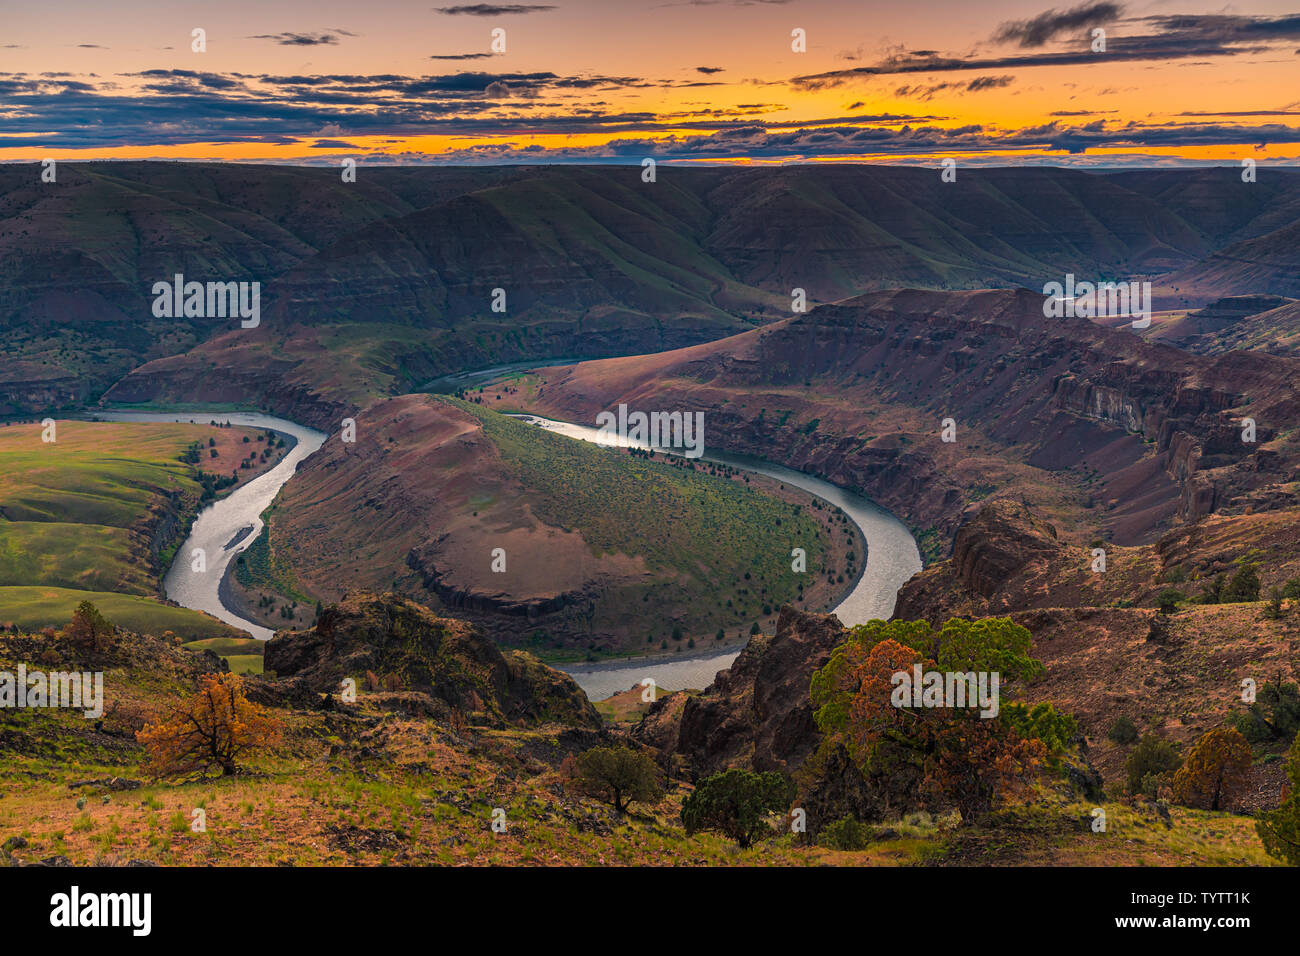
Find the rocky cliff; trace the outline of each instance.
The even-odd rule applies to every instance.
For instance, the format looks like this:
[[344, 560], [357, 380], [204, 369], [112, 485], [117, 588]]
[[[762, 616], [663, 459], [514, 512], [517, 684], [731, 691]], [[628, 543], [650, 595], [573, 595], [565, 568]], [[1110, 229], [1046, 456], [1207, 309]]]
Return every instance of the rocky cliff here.
[[313, 691], [339, 694], [343, 677], [355, 678], [359, 688], [370, 674], [386, 689], [425, 692], [449, 712], [495, 723], [562, 723], [572, 727], [599, 728], [602, 720], [577, 684], [567, 675], [547, 667], [523, 651], [503, 652], [466, 622], [438, 617], [426, 608], [396, 595], [359, 592], [323, 609], [316, 624], [303, 632], [281, 631], [266, 644], [264, 666], [279, 678], [301, 678]]
[[[608, 360], [540, 371], [530, 407], [542, 414], [583, 422], [623, 401], [631, 407], [705, 410], [707, 447], [765, 456], [863, 492], [901, 516], [918, 532], [933, 531], [946, 543], [967, 518], [966, 507], [990, 496], [1023, 500], [1077, 542], [1103, 532], [1121, 545], [1151, 541], [1170, 528], [1251, 499], [1257, 509], [1298, 503], [1286, 485], [1300, 458], [1286, 425], [1300, 413], [1300, 361], [1243, 351], [1208, 358], [1145, 342], [1129, 331], [1104, 328], [1086, 319], [1045, 317], [1042, 296], [1024, 290], [944, 293], [903, 290], [861, 296], [729, 339], [661, 355]], [[1254, 420], [1254, 442], [1242, 441], [1245, 417]], [[954, 441], [940, 437], [945, 419], [953, 420]]]
[[781, 608], [775, 635], [754, 637], [728, 669], [720, 672], [705, 693], [683, 699], [677, 694], [654, 703], [632, 736], [668, 755], [681, 755], [691, 773], [702, 777], [732, 767], [793, 772], [813, 753], [819, 740], [808, 693], [813, 672], [825, 665], [833, 649], [845, 640], [845, 629], [833, 614], [806, 613], [787, 606]]

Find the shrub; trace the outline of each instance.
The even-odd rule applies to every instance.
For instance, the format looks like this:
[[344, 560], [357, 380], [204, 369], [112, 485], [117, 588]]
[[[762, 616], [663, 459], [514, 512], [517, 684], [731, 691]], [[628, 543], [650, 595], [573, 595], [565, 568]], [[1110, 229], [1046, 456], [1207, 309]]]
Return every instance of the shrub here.
[[163, 720], [148, 725], [137, 733], [137, 740], [146, 747], [146, 768], [155, 778], [168, 777], [202, 778], [214, 769], [222, 776], [237, 773], [239, 761], [253, 751], [272, 745], [279, 737], [281, 725], [280, 719], [244, 696], [242, 679], [238, 675], [224, 673], [203, 675], [198, 692], [190, 699], [179, 705]]
[[1226, 586], [1224, 574], [1220, 573], [1203, 586], [1198, 601], [1203, 604], [1218, 604], [1223, 602]]
[[1161, 591], [1157, 598], [1157, 606], [1161, 614], [1168, 615], [1174, 613], [1177, 609], [1179, 603], [1185, 600], [1185, 596], [1182, 592], [1172, 588]]
[[1172, 792], [1174, 773], [1169, 770], [1157, 773], [1148, 773], [1142, 779], [1134, 795], [1141, 795], [1153, 800], [1171, 798]]
[[76, 608], [71, 621], [63, 632], [78, 651], [89, 654], [102, 653], [111, 647], [114, 631], [113, 625], [107, 620], [90, 601], [82, 601]]
[[819, 838], [819, 842], [826, 846], [840, 850], [863, 850], [871, 843], [871, 829], [850, 814], [824, 828]]
[[1139, 733], [1136, 726], [1132, 720], [1126, 716], [1121, 715], [1113, 721], [1107, 732], [1107, 739], [1119, 745], [1129, 745], [1138, 741]]
[[1285, 796], [1277, 810], [1262, 814], [1256, 825], [1256, 829], [1267, 853], [1294, 866], [1300, 866], [1300, 736], [1296, 737], [1288, 752], [1286, 770], [1290, 785]]
[[1232, 714], [1227, 721], [1228, 725], [1239, 732], [1251, 743], [1264, 743], [1289, 740], [1300, 731], [1300, 690], [1295, 683], [1283, 682], [1279, 676], [1276, 680], [1265, 682], [1254, 701], [1245, 711]]
[[1253, 563], [1245, 563], [1236, 571], [1226, 587], [1223, 599], [1225, 603], [1253, 602], [1259, 600], [1260, 584], [1257, 565]]
[[1125, 762], [1129, 792], [1136, 794], [1144, 792], [1142, 784], [1145, 777], [1149, 774], [1158, 774], [1168, 771], [1174, 771], [1180, 766], [1182, 761], [1173, 745], [1168, 741], [1153, 735], [1143, 736]]
[[1041, 702], [1031, 707], [1023, 704], [1011, 703], [1002, 706], [1001, 711], [1004, 719], [1022, 738], [1040, 740], [1050, 753], [1059, 753], [1064, 751], [1078, 732], [1078, 721], [1070, 714], [1057, 711], [1051, 703]]
[[1215, 811], [1224, 809], [1244, 787], [1246, 775], [1252, 763], [1251, 746], [1240, 733], [1232, 729], [1220, 728], [1206, 733], [1197, 740], [1182, 767], [1173, 775], [1174, 798], [1184, 805]]
[[631, 802], [656, 803], [663, 797], [665, 790], [657, 765], [649, 755], [627, 746], [594, 747], [578, 756], [576, 764], [576, 778], [582, 790], [588, 794], [611, 804], [619, 814], [626, 813]]
[[1283, 594], [1280, 588], [1276, 587], [1272, 587], [1269, 592], [1268, 602], [1264, 611], [1264, 617], [1271, 619], [1281, 619], [1283, 616]]

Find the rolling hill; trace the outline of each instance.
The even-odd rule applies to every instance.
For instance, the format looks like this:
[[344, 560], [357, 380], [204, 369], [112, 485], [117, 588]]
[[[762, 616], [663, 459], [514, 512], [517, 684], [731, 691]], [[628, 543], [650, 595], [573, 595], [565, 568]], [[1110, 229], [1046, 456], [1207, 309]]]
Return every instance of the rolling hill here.
[[[413, 389], [440, 374], [505, 362], [646, 353], [717, 339], [789, 315], [793, 288], [822, 304], [886, 288], [970, 289], [993, 286], [1037, 288], [1068, 273], [1104, 278], [1150, 275], [1174, 305], [1205, 291], [1292, 294], [1287, 225], [1300, 205], [1300, 176], [1266, 169], [1255, 184], [1243, 184], [1234, 168], [1097, 174], [1050, 168], [966, 170], [951, 184], [931, 170], [897, 167], [661, 168], [656, 183], [641, 182], [639, 167], [366, 168], [349, 184], [333, 169], [146, 163], [61, 164], [57, 183], [41, 183], [37, 166], [0, 168], [0, 246], [8, 266], [0, 281], [0, 327], [6, 331], [0, 402], [16, 414], [97, 399], [109, 388], [113, 401], [238, 399], [286, 411], [317, 404], [328, 413]], [[262, 325], [253, 330], [216, 318], [156, 319], [150, 311], [151, 284], [180, 272], [189, 279], [262, 282]], [[497, 288], [505, 292], [504, 312], [492, 310]]]
[[[826, 581], [827, 567], [845, 571], [845, 551], [862, 549], [829, 532], [833, 516], [801, 491], [707, 473], [709, 466], [637, 458], [553, 434], [456, 399], [411, 395], [377, 403], [358, 416], [355, 446], [331, 438], [289, 481], [269, 518], [269, 546], [303, 589], [328, 602], [355, 588], [399, 587], [426, 602], [475, 621], [499, 643], [528, 647], [552, 657], [716, 646], [746, 637], [753, 622], [771, 620], [779, 603], [800, 600], [817, 607], [830, 604], [847, 584]], [[791, 574], [789, 553], [799, 541], [808, 553], [808, 575]]]

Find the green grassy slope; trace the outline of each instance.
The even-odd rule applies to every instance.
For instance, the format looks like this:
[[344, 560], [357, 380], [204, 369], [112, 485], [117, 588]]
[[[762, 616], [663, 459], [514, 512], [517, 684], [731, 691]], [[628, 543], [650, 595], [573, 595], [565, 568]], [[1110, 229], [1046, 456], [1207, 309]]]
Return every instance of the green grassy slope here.
[[[709, 634], [719, 626], [731, 631], [760, 617], [764, 604], [771, 608], [799, 599], [799, 583], [814, 579], [825, 566], [830, 545], [826, 530], [802, 507], [753, 490], [742, 481], [720, 479], [679, 463], [635, 458], [549, 432], [455, 398], [440, 398], [477, 417], [515, 476], [528, 490], [532, 512], [551, 525], [579, 530], [595, 552], [639, 556], [659, 574], [659, 582], [645, 587], [677, 591], [696, 634]], [[677, 603], [656, 590], [655, 595], [631, 594], [643, 619], [654, 602]], [[798, 546], [808, 553], [808, 574], [791, 572], [790, 551]]]
[[179, 460], [188, 447], [212, 430], [198, 425], [59, 421], [56, 426], [56, 442], [43, 443], [40, 425], [15, 425], [0, 429], [0, 622], [12, 622], [26, 628], [64, 625], [80, 600], [90, 600], [120, 626], [157, 633], [166, 630], [197, 638], [232, 634], [234, 629], [198, 612], [164, 606], [154, 599], [159, 593], [158, 576], [196, 511], [203, 491], [191, 465]]

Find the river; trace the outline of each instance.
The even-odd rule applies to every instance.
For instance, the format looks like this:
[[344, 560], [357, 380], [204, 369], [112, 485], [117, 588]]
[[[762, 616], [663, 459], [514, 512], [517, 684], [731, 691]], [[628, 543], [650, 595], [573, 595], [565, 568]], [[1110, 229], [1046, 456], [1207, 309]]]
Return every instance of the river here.
[[[894, 515], [864, 497], [806, 474], [753, 457], [706, 451], [702, 458], [774, 478], [814, 495], [842, 509], [860, 529], [867, 543], [866, 564], [854, 588], [832, 610], [846, 626], [891, 617], [899, 588], [922, 567], [917, 543], [907, 528]], [[644, 658], [585, 665], [562, 666], [593, 700], [600, 700], [651, 677], [658, 686], [670, 689], [702, 688], [708, 685], [719, 670], [730, 666], [740, 651], [735, 650], [689, 658]], [[625, 440], [608, 441], [593, 427], [555, 421], [528, 415], [514, 416], [565, 436], [608, 445], [650, 447]], [[671, 453], [671, 449], [654, 449], [659, 452]]]
[[[322, 432], [265, 414], [246, 412], [198, 412], [158, 413], [125, 411], [97, 413], [99, 419], [116, 421], [208, 423], [212, 421], [272, 430], [292, 437], [296, 442], [285, 458], [268, 471], [202, 509], [162, 583], [167, 597], [186, 607], [204, 611], [265, 641], [274, 631], [247, 620], [223, 603], [221, 583], [227, 567], [264, 530], [261, 516], [302, 461], [322, 445], [327, 436]], [[705, 459], [768, 476], [813, 494], [843, 509], [861, 531], [867, 543], [866, 562], [858, 582], [833, 610], [848, 627], [892, 614], [897, 590], [922, 567], [918, 548], [908, 529], [892, 514], [867, 499], [825, 481], [760, 459], [709, 451]], [[685, 658], [647, 657], [563, 667], [594, 701], [650, 678], [665, 689], [704, 688], [718, 671], [729, 666], [740, 651], [734, 650]], [[571, 438], [602, 443], [595, 428], [526, 416], [517, 417]], [[205, 552], [206, 570], [201, 573], [191, 571], [191, 556], [197, 547]]]
[[[265, 641], [275, 632], [242, 617], [222, 603], [221, 583], [229, 563], [252, 543], [264, 528], [261, 516], [296, 469], [299, 463], [323, 445], [325, 433], [261, 413], [237, 412], [184, 412], [178, 413], [97, 412], [100, 420], [132, 422], [177, 422], [203, 424], [214, 422], [271, 430], [292, 437], [294, 445], [277, 465], [204, 508], [197, 516], [190, 533], [163, 579], [164, 594], [181, 605], [208, 613]], [[195, 549], [203, 549], [206, 567], [203, 572], [192, 571], [192, 555]]]

